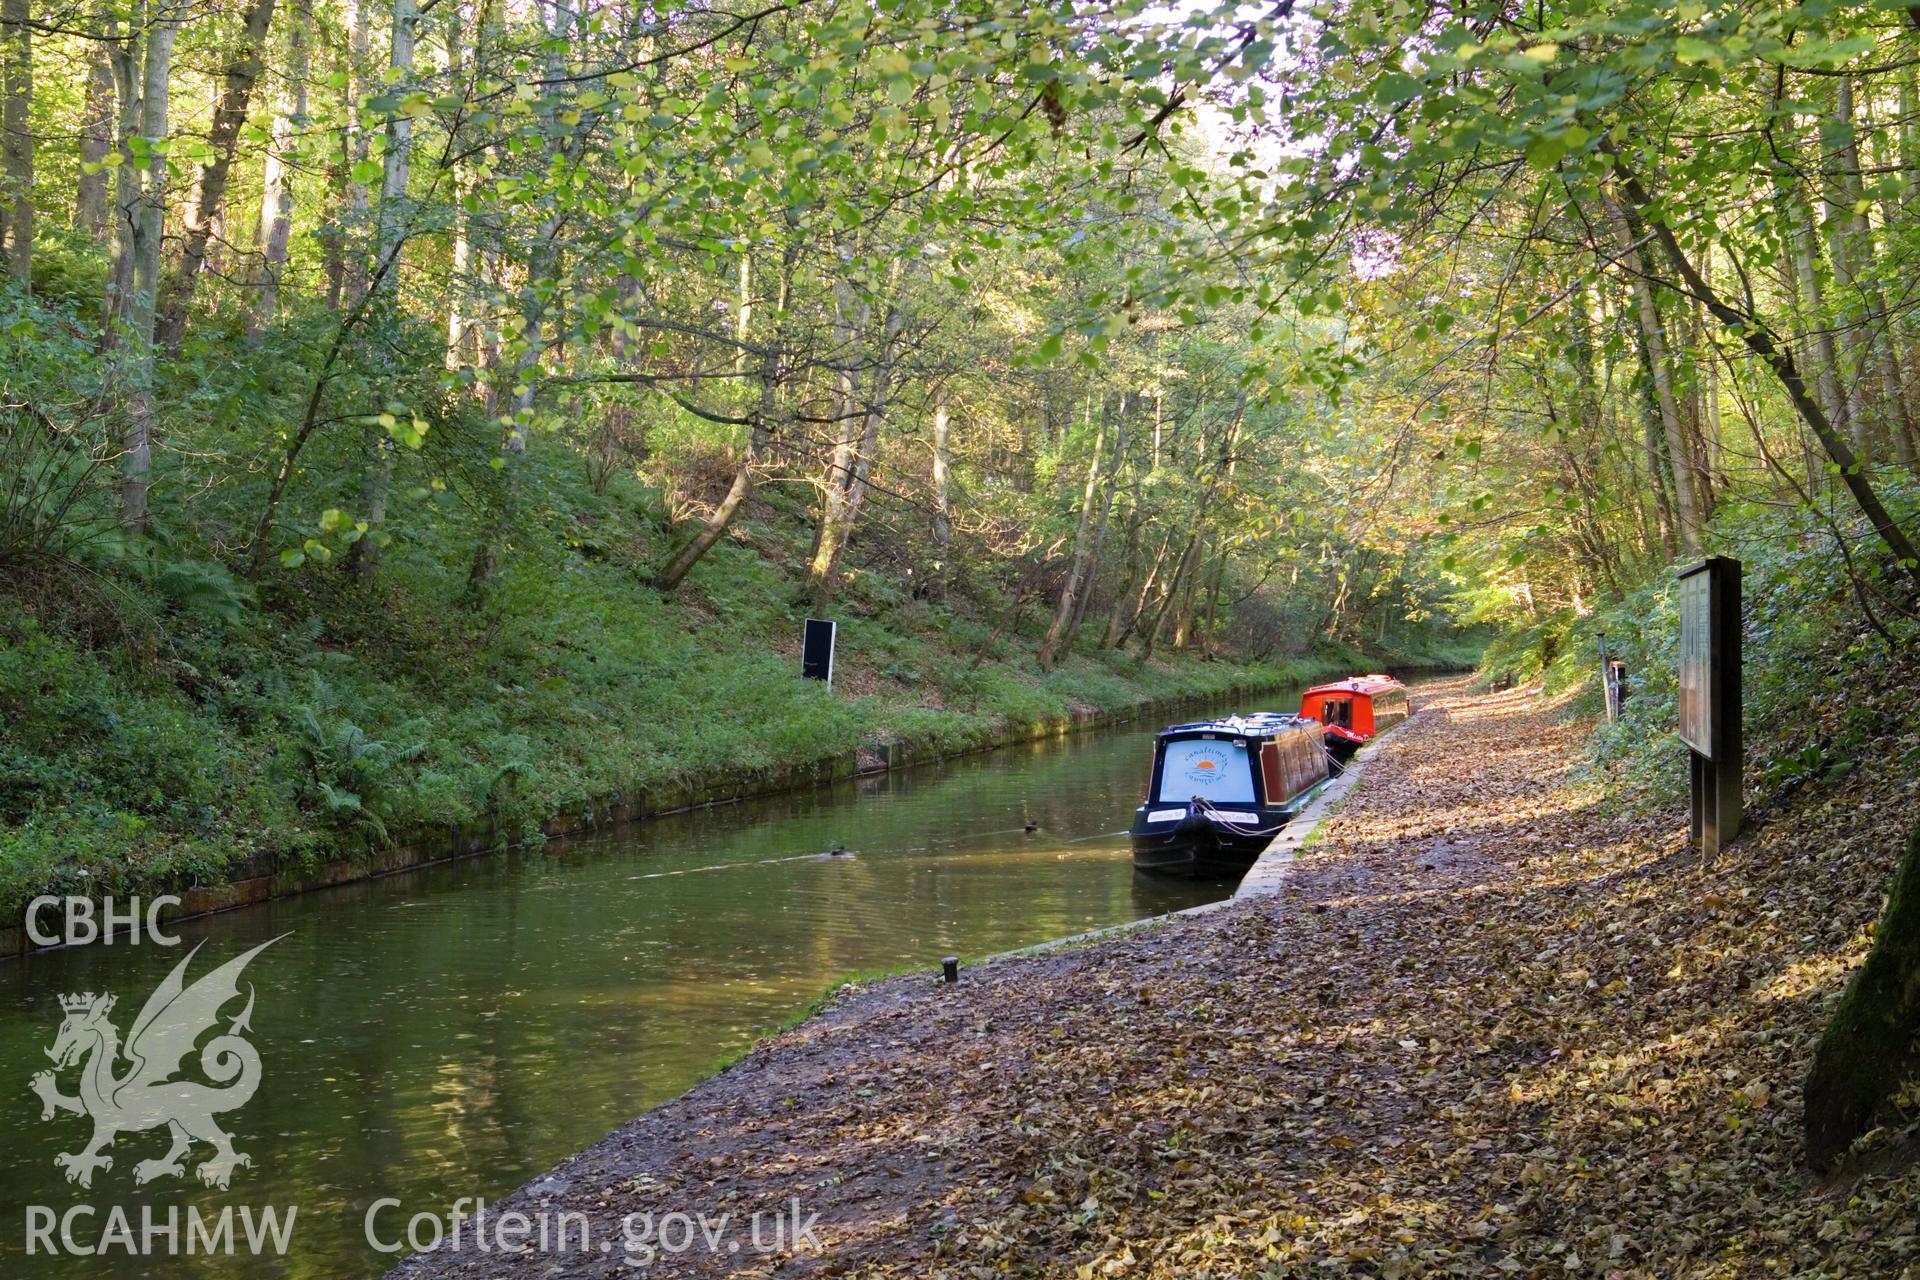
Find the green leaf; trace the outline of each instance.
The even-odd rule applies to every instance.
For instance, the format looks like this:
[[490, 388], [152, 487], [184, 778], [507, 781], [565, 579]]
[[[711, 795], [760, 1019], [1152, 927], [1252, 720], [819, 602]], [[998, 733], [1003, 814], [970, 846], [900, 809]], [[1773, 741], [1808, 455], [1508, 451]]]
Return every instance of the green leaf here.
[[1715, 43], [1692, 36], [1680, 36], [1675, 43], [1675, 54], [1678, 61], [1684, 64], [1709, 66], [1719, 68], [1725, 65], [1725, 51]]
[[1568, 144], [1564, 136], [1540, 136], [1534, 138], [1526, 147], [1525, 156], [1527, 163], [1534, 168], [1545, 171], [1554, 168], [1566, 153]]
[[1373, 96], [1376, 103], [1386, 106], [1394, 106], [1420, 96], [1424, 87], [1422, 80], [1402, 72], [1392, 72], [1383, 76], [1375, 83]]

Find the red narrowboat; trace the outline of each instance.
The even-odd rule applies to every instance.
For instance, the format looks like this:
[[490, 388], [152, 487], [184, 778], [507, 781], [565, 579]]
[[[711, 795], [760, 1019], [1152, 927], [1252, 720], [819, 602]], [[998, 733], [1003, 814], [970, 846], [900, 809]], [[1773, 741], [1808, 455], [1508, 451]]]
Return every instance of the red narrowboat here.
[[1374, 673], [1316, 686], [1304, 692], [1299, 715], [1316, 720], [1324, 727], [1325, 744], [1334, 765], [1343, 764], [1362, 747], [1403, 720], [1411, 713], [1405, 686], [1388, 675]]

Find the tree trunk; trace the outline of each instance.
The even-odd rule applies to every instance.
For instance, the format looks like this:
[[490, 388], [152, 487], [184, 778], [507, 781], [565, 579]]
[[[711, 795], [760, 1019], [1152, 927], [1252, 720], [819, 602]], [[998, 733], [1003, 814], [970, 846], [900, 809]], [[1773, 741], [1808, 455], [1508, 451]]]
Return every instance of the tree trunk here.
[[[1190, 603], [1198, 559], [1206, 540], [1207, 525], [1215, 497], [1237, 463], [1237, 445], [1248, 402], [1248, 391], [1243, 387], [1239, 393], [1235, 409], [1220, 441], [1219, 452], [1213, 463], [1212, 472], [1196, 504], [1192, 517], [1193, 528], [1151, 627], [1145, 632], [1142, 659], [1150, 658], [1169, 626]], [[1205, 458], [1209, 450], [1203, 447], [1200, 454]]]
[[[1088, 569], [1089, 533], [1102, 470], [1106, 460], [1105, 444], [1109, 411], [1103, 401], [1090, 453], [1068, 576], [1037, 658], [1042, 671], [1051, 670], [1078, 604], [1078, 596]], [[1108, 501], [1110, 505], [1113, 479], [1110, 475], [1107, 488]], [[1119, 416], [1124, 417], [1125, 401], [1123, 392]]]
[[1190, 644], [1193, 632], [1193, 621], [1201, 576], [1201, 566], [1209, 558], [1210, 546], [1208, 540], [1203, 538], [1195, 547], [1195, 557], [1190, 571], [1187, 576], [1184, 590], [1175, 615], [1170, 647], [1176, 652], [1184, 652]]
[[295, 148], [295, 132], [305, 125], [308, 110], [309, 32], [311, 25], [311, 0], [295, 0], [288, 40], [288, 69], [271, 128], [271, 138], [265, 162], [259, 238], [261, 254], [250, 327], [255, 333], [271, 325], [276, 319], [280, 290], [290, 256], [293, 192], [286, 156]]
[[366, 184], [354, 178], [353, 169], [369, 155], [369, 136], [363, 117], [368, 90], [366, 72], [371, 48], [369, 8], [373, 0], [346, 0], [347, 37], [342, 150], [345, 204], [337, 249], [341, 257], [340, 305], [351, 307], [365, 294], [368, 274], [366, 254], [354, 246], [367, 229], [369, 198]]
[[[80, 158], [83, 167], [77, 181], [74, 225], [76, 229], [97, 237], [107, 230], [109, 210], [109, 175], [103, 164], [114, 143], [115, 83], [108, 52], [96, 44], [89, 47], [86, 54], [87, 86], [81, 127]], [[103, 34], [109, 27], [103, 16], [99, 19]], [[86, 166], [96, 166], [95, 171], [88, 172]]]
[[759, 404], [752, 423], [746, 452], [725, 496], [692, 540], [680, 549], [655, 577], [654, 586], [663, 591], [675, 590], [691, 570], [727, 530], [750, 494], [770, 443], [778, 376], [771, 354], [763, 359], [760, 376]]
[[1665, 557], [1673, 557], [1679, 550], [1678, 527], [1674, 512], [1672, 472], [1664, 434], [1660, 427], [1661, 415], [1655, 388], [1652, 362], [1642, 331], [1635, 326], [1635, 348], [1640, 361], [1642, 448], [1654, 497], [1661, 545]]
[[[477, 352], [471, 323], [465, 309], [475, 265], [470, 216], [465, 205], [473, 194], [475, 186], [467, 164], [456, 159], [453, 163], [452, 184], [454, 198], [450, 277], [448, 281], [448, 306], [446, 367], [455, 370], [477, 362]], [[450, 9], [445, 29], [445, 49], [449, 84], [457, 85], [462, 81], [464, 69], [464, 19], [462, 6], [456, 5]], [[479, 75], [477, 47], [474, 75]]]
[[[1228, 556], [1223, 552], [1216, 556], [1210, 582], [1207, 608], [1201, 633], [1203, 655], [1210, 658], [1214, 654], [1219, 618], [1219, 608], [1223, 589]], [[1386, 621], [1383, 613], [1382, 633], [1384, 638]]]
[[243, 14], [241, 35], [225, 69], [222, 91], [214, 109], [208, 140], [213, 156], [196, 169], [182, 232], [183, 244], [180, 259], [168, 281], [159, 305], [157, 339], [169, 352], [177, 353], [184, 334], [187, 314], [208, 255], [208, 244], [224, 199], [239, 132], [246, 119], [252, 94], [262, 69], [264, 45], [276, 0], [251, 0]]
[[[374, 260], [379, 266], [376, 305], [386, 312], [397, 308], [401, 249], [408, 232], [409, 215], [408, 194], [413, 119], [396, 111], [387, 122]], [[391, 484], [395, 444], [392, 433], [376, 427], [362, 481], [360, 507], [368, 531], [352, 545], [352, 568], [363, 582], [370, 580], [376, 570], [385, 536], [383, 529]], [[385, 83], [403, 93], [411, 84], [419, 13], [417, 0], [393, 0], [389, 68]]]
[[5, 66], [0, 87], [0, 152], [4, 158], [0, 180], [6, 208], [0, 238], [5, 243], [9, 270], [23, 290], [30, 290], [34, 241], [34, 139], [31, 132], [30, 111], [33, 94], [31, 0], [0, 0], [0, 60]]
[[178, 1], [162, 10], [147, 39], [141, 85], [141, 134], [156, 151], [146, 169], [145, 186], [137, 216], [135, 249], [133, 258], [134, 284], [132, 327], [137, 341], [147, 348], [143, 355], [150, 377], [167, 203], [167, 163], [157, 152], [168, 136], [170, 109], [170, 77], [174, 48], [181, 22], [183, 4]]
[[122, 160], [113, 170], [112, 249], [100, 346], [107, 353], [122, 343], [124, 326], [131, 310], [133, 287], [134, 232], [138, 217], [142, 175], [133, 158], [132, 139], [140, 133], [140, 63], [143, 35], [143, 10], [136, 6], [134, 22], [123, 37], [118, 20], [109, 10], [105, 47], [116, 84], [115, 150]]
[[[1843, 171], [1842, 184], [1850, 200], [1853, 238], [1856, 246], [1855, 266], [1870, 320], [1866, 338], [1871, 351], [1877, 392], [1874, 414], [1898, 461], [1912, 471], [1917, 462], [1914, 423], [1908, 411], [1904, 379], [1895, 340], [1907, 317], [1893, 314], [1880, 283], [1881, 246], [1877, 246], [1868, 211], [1871, 206], [1864, 189], [1859, 137], [1862, 130], [1875, 141], [1876, 159], [1891, 161], [1890, 129], [1870, 118], [1862, 126], [1849, 132], [1841, 154], [1849, 162]], [[1852, 108], [1851, 80], [1843, 79], [1847, 108]], [[1890, 199], [1881, 207], [1891, 208]]]
[[[354, 202], [350, 186], [350, 169], [354, 163], [355, 119], [353, 41], [350, 32], [344, 41], [328, 41], [336, 67], [338, 95], [335, 105], [340, 119], [326, 166], [327, 189], [332, 203], [318, 237], [321, 247], [327, 309], [339, 312], [347, 309], [349, 214]], [[313, 28], [316, 37], [324, 39], [336, 29], [325, 22]], [[351, 23], [357, 14], [351, 5], [347, 17]]]
[[1173, 539], [1170, 535], [1163, 540], [1144, 578], [1139, 582], [1137, 591], [1130, 591], [1131, 605], [1124, 599], [1116, 600], [1114, 612], [1110, 615], [1107, 629], [1102, 641], [1102, 648], [1113, 649], [1124, 645], [1143, 616], [1160, 571], [1172, 546]]
[[[1887, 376], [1893, 388], [1888, 409], [1895, 431], [1894, 443], [1897, 458], [1911, 470], [1920, 471], [1920, 413], [1915, 404], [1916, 390], [1920, 388], [1920, 378], [1913, 357], [1919, 334], [1911, 313], [1892, 317], [1877, 336], [1882, 345]], [[1900, 227], [1901, 212], [1897, 201], [1889, 197], [1882, 199], [1883, 226]], [[1899, 164], [1897, 155], [1884, 160], [1889, 165]]]
[[[1631, 330], [1637, 367], [1624, 395], [1603, 398], [1603, 409], [1612, 415], [1635, 498], [1645, 497], [1648, 511], [1642, 513], [1641, 548], [1644, 555], [1653, 560], [1671, 559], [1678, 551], [1667, 470], [1662, 463], [1658, 428], [1658, 409], [1653, 397], [1651, 373], [1647, 365], [1645, 347], [1636, 324]], [[1625, 305], [1611, 290], [1602, 289], [1600, 301], [1607, 325], [1617, 329], [1622, 325]], [[1641, 464], [1645, 466], [1645, 477], [1640, 476]]]
[[[1600, 576], [1606, 581], [1615, 600], [1623, 594], [1616, 571], [1614, 552], [1600, 511], [1607, 501], [1600, 478], [1604, 461], [1603, 443], [1606, 427], [1602, 405], [1603, 393], [1596, 375], [1592, 323], [1585, 287], [1574, 287], [1568, 303], [1571, 332], [1570, 355], [1576, 378], [1573, 402], [1573, 430], [1562, 437], [1562, 448], [1578, 485], [1588, 546]], [[1588, 451], [1584, 465], [1579, 449]]]
[[1648, 278], [1632, 230], [1617, 201], [1606, 196], [1606, 209], [1615, 229], [1624, 265], [1630, 276], [1637, 306], [1637, 319], [1645, 347], [1674, 486], [1674, 502], [1680, 548], [1689, 555], [1699, 554], [1701, 546], [1701, 505], [1696, 491], [1694, 470], [1672, 384], [1672, 365], [1652, 284]]
[[[137, 139], [148, 156], [144, 165], [131, 158], [122, 167], [137, 169], [137, 185], [132, 185], [123, 259], [130, 278], [125, 311], [124, 350], [116, 351], [114, 377], [122, 414], [121, 446], [122, 456], [121, 521], [133, 532], [145, 531], [152, 441], [155, 319], [166, 203], [166, 161], [156, 148], [168, 135], [169, 81], [174, 47], [181, 21], [182, 3], [177, 0], [154, 12], [152, 25], [145, 35], [137, 99], [132, 91], [133, 49], [139, 46], [137, 34], [127, 40], [122, 86], [123, 101], [137, 104]], [[123, 123], [130, 120], [131, 111], [123, 111]]]
[[1136, 589], [1142, 565], [1139, 532], [1142, 521], [1142, 512], [1139, 500], [1140, 490], [1139, 466], [1136, 466], [1123, 538], [1121, 558], [1121, 579], [1118, 585], [1097, 648], [1110, 647], [1122, 611]]
[[1125, 465], [1127, 413], [1131, 403], [1131, 396], [1123, 396], [1121, 412], [1116, 424], [1115, 439], [1102, 505], [1096, 519], [1092, 544], [1087, 559], [1087, 567], [1082, 579], [1078, 600], [1061, 643], [1061, 649], [1070, 650], [1092, 600], [1115, 501], [1118, 477]]
[[[860, 402], [858, 376], [850, 363], [853, 337], [863, 328], [868, 309], [863, 303], [856, 314], [849, 305], [850, 288], [844, 285], [836, 291], [836, 333], [841, 357], [838, 435], [823, 496], [823, 506], [810, 573], [814, 602], [823, 609], [831, 599], [840, 561], [864, 503], [880, 433], [887, 414], [898, 344], [904, 329], [904, 317], [897, 305], [889, 304], [864, 408]], [[890, 274], [890, 295], [897, 295], [900, 271], [897, 261]]]
[[947, 383], [943, 381], [935, 392], [932, 421], [933, 540], [935, 557], [928, 585], [928, 597], [937, 602], [946, 602], [951, 583], [952, 536], [950, 478], [950, 418]]
[[1828, 322], [1817, 254], [1817, 238], [1812, 207], [1799, 199], [1790, 173], [1782, 165], [1773, 172], [1778, 204], [1784, 222], [1790, 229], [1790, 243], [1793, 262], [1793, 282], [1800, 301], [1798, 329], [1805, 344], [1810, 342], [1818, 400], [1831, 421], [1846, 428], [1848, 407], [1840, 388], [1837, 356], [1832, 327]]
[[859, 374], [855, 361], [855, 343], [865, 321], [864, 305], [856, 312], [851, 282], [842, 277], [833, 284], [833, 345], [837, 355], [834, 370], [835, 389], [833, 422], [834, 442], [822, 481], [821, 512], [816, 530], [809, 571], [814, 599], [820, 601], [829, 569], [837, 563], [845, 518], [846, 495], [857, 458], [859, 407]]
[[1156, 611], [1152, 624], [1143, 633], [1142, 660], [1150, 659], [1166, 632], [1175, 612], [1189, 575], [1192, 571], [1201, 540], [1198, 528], [1190, 534]]
[[[1894, 151], [1893, 160], [1902, 176], [1897, 194], [1888, 196], [1883, 205], [1883, 221], [1888, 228], [1899, 227], [1914, 214], [1920, 201], [1920, 179], [1915, 176], [1920, 167], [1920, 82], [1920, 73], [1910, 66], [1899, 73], [1898, 111], [1901, 124], [1888, 144]], [[1902, 385], [1906, 398], [1902, 408], [1902, 420], [1915, 451], [1920, 454], [1920, 339], [1920, 325], [1909, 312], [1895, 320], [1896, 357], [1902, 361]]]
[[748, 355], [746, 341], [751, 328], [752, 308], [752, 254], [742, 254], [738, 269], [735, 332], [736, 350], [734, 364], [736, 374], [745, 374]]
[[[517, 503], [520, 462], [527, 451], [538, 389], [536, 372], [546, 355], [547, 303], [536, 283], [550, 278], [557, 253], [553, 241], [563, 224], [560, 216], [551, 214], [536, 233], [520, 289], [520, 332], [509, 348], [515, 354], [506, 379], [489, 378], [488, 407], [497, 409], [500, 382], [504, 381], [512, 390], [500, 419], [504, 424], [501, 459], [505, 474], [503, 510], [477, 544], [469, 579], [469, 590], [478, 590], [491, 578], [497, 567], [498, 550]], [[491, 355], [491, 365], [499, 364], [500, 352]]]
[[1857, 152], [1852, 146], [1852, 97], [1850, 77], [1840, 77], [1837, 82], [1832, 123], [1841, 142], [1822, 162], [1836, 171], [1828, 192], [1830, 248], [1840, 312], [1839, 340], [1847, 365], [1842, 381], [1853, 449], [1863, 466], [1871, 466], [1880, 449], [1879, 424], [1868, 409], [1869, 341], [1865, 328], [1868, 321], [1862, 284], [1871, 271], [1863, 259], [1865, 243], [1856, 207], [1858, 184], [1845, 170], [1858, 165]]
[[1866, 962], [1851, 980], [1817, 1048], [1805, 1083], [1804, 1127], [1808, 1158], [1816, 1168], [1828, 1164], [1869, 1128], [1876, 1112], [1913, 1063], [1915, 1038], [1920, 1035], [1920, 831], [1917, 827], [1893, 878], [1886, 907]]

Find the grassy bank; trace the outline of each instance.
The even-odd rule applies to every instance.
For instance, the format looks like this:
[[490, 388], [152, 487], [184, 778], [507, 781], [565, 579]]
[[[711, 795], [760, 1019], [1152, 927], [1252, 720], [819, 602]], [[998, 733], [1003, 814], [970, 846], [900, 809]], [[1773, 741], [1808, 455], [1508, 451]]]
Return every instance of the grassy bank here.
[[1051, 721], [1294, 681], [1372, 660], [1352, 651], [1309, 650], [1256, 663], [1178, 655], [1151, 661], [1084, 643], [1046, 674], [1032, 660], [1039, 613], [1013, 619], [916, 600], [894, 579], [857, 571], [833, 614], [841, 623], [834, 691], [798, 677], [802, 514], [762, 504], [741, 537], [716, 547], [680, 592], [666, 596], [645, 585], [644, 569], [673, 530], [655, 492], [618, 479], [598, 494], [559, 464], [540, 478], [556, 518], [525, 535], [479, 599], [466, 588], [466, 531], [394, 542], [370, 586], [339, 567], [277, 568], [254, 587], [210, 559], [123, 554], [108, 575], [39, 580], [26, 608], [0, 613], [0, 898], [10, 912], [34, 893], [218, 883], [238, 866], [299, 867], [377, 850], [419, 832], [485, 824], [499, 841], [533, 836], [552, 814], [584, 812], [612, 796], [689, 791], [712, 779], [776, 774], [902, 743], [918, 758], [977, 749]]

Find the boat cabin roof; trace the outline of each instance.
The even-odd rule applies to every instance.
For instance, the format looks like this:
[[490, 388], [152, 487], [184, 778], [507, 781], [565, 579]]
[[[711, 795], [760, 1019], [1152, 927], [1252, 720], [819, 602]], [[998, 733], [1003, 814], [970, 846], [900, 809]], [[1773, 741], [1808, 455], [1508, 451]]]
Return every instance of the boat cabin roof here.
[[1305, 695], [1344, 693], [1370, 697], [1377, 694], [1403, 688], [1402, 683], [1387, 674], [1373, 673], [1311, 687], [1305, 691]]
[[1306, 727], [1319, 728], [1318, 723], [1293, 713], [1279, 712], [1257, 712], [1246, 715], [1172, 725], [1160, 731], [1158, 737], [1212, 733], [1231, 737], [1254, 738], [1273, 737], [1287, 731]]

